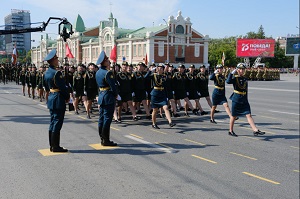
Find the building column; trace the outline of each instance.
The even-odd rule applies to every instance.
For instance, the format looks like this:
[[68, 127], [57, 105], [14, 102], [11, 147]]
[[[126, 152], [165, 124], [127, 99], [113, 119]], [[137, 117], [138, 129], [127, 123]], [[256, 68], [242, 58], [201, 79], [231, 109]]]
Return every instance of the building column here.
[[208, 64], [208, 42], [206, 41], [205, 40], [204, 45], [203, 60], [203, 64], [206, 65]]

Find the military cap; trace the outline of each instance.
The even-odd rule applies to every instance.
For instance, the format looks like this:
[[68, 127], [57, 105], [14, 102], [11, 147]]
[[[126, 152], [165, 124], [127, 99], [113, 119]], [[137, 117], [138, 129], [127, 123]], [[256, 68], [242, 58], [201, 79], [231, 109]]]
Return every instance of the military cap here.
[[173, 68], [174, 66], [171, 64], [168, 66]]
[[185, 69], [185, 65], [181, 64], [179, 64], [178, 68], [181, 68]]
[[167, 62], [163, 65], [167, 66], [170, 66], [169, 62]]
[[244, 63], [238, 63], [237, 66], [238, 69], [245, 69], [246, 68]]
[[56, 49], [52, 49], [49, 53], [44, 59], [44, 61], [48, 61], [52, 59], [56, 54], [57, 50], [56, 52]]
[[124, 61], [123, 60], [122, 65], [128, 66], [128, 62]]
[[200, 65], [200, 68], [206, 68], [205, 65]]
[[195, 66], [196, 65], [192, 64], [188, 67], [191, 68], [195, 68]]
[[146, 65], [142, 62], [138, 62], [140, 63], [136, 64], [141, 66], [146, 67]]
[[164, 64], [162, 63], [160, 63], [156, 66], [159, 67], [163, 67], [164, 69]]
[[106, 56], [105, 52], [103, 51], [101, 51], [101, 52], [96, 63], [96, 65], [97, 65], [101, 64], [104, 60]]
[[218, 64], [216, 67], [216, 69], [223, 68], [223, 65], [222, 64]]

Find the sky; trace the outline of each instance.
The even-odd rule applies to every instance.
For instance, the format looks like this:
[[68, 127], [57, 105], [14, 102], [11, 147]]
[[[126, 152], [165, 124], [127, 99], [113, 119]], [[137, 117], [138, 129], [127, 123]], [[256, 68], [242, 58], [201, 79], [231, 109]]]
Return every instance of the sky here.
[[[86, 27], [89, 28], [98, 26], [100, 21], [107, 20], [111, 11], [118, 22], [119, 28], [134, 29], [156, 26], [160, 24], [165, 24], [164, 19], [167, 20], [169, 16], [177, 16], [180, 9], [184, 18], [189, 17], [192, 24], [192, 28], [204, 35], [209, 35], [210, 38], [223, 38], [227, 37], [245, 35], [250, 31], [257, 32], [262, 24], [266, 36], [275, 38], [280, 37], [284, 37], [290, 34], [299, 34], [299, 0], [195, 0], [51, 0], [47, 1], [43, 0], [0, 0], [0, 29], [4, 29], [4, 18], [11, 13], [11, 9], [29, 10], [31, 14], [31, 23], [45, 22], [51, 17], [67, 18], [69, 22], [73, 24], [78, 14], [82, 17]], [[32, 33], [32, 37], [35, 41], [31, 46], [39, 46], [40, 36], [48, 33], [51, 38], [55, 39], [58, 35], [58, 27], [59, 21], [52, 20], [44, 32]], [[33, 24], [32, 27], [36, 27], [40, 24]]]

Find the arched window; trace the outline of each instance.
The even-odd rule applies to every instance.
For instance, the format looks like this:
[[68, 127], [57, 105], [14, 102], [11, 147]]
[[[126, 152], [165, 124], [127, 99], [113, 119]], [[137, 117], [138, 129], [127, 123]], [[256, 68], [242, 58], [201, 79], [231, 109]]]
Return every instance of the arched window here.
[[179, 34], [184, 34], [184, 29], [182, 25], [178, 25], [177, 27], [176, 25], [176, 33]]
[[111, 41], [111, 37], [110, 34], [106, 34], [105, 37], [106, 42], [107, 41]]

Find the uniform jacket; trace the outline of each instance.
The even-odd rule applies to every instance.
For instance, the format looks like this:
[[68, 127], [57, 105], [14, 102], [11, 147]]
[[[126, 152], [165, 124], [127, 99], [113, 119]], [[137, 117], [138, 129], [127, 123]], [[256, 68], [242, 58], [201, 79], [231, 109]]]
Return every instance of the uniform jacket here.
[[45, 75], [45, 79], [46, 87], [49, 89], [59, 89], [59, 91], [57, 92], [51, 92], [51, 90], [48, 98], [47, 105], [48, 109], [65, 109], [66, 105], [65, 106], [66, 100], [69, 100], [70, 96], [67, 90], [66, 84], [61, 72], [56, 70], [55, 71], [55, 67], [50, 65], [48, 70], [46, 71]]
[[233, 84], [233, 86], [234, 90], [246, 94], [239, 94], [234, 92], [230, 97], [231, 100], [238, 103], [248, 103], [248, 87], [247, 78], [238, 76], [239, 75], [234, 75], [230, 73], [226, 81], [229, 84]]

